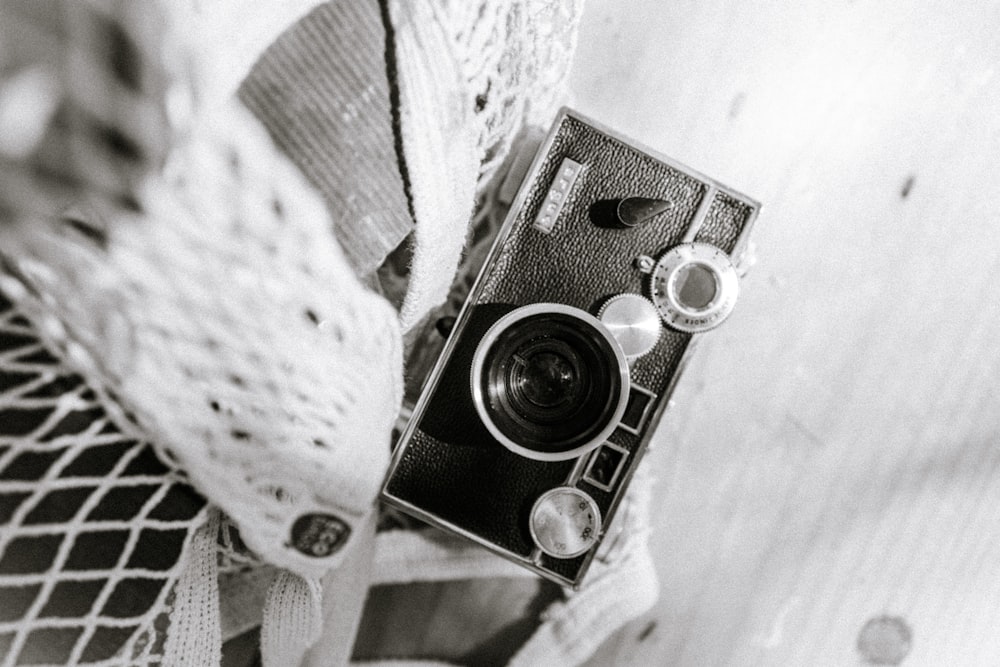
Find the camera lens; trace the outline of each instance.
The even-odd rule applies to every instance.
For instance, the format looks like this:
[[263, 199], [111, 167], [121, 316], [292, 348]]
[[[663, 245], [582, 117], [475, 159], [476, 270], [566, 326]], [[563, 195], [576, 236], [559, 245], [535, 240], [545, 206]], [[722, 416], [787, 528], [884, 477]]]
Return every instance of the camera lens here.
[[577, 387], [575, 370], [565, 357], [553, 352], [543, 352], [532, 356], [527, 360], [515, 358], [516, 365], [513, 367], [520, 369], [517, 382], [525, 397], [533, 404], [546, 408], [566, 402], [571, 399]]
[[509, 367], [511, 371], [511, 388], [515, 396], [523, 398], [526, 408], [536, 407], [544, 411], [560, 406], [574, 403], [581, 390], [580, 372], [575, 363], [559, 350], [526, 351], [526, 355], [515, 354]]
[[623, 352], [603, 324], [584, 311], [559, 304], [534, 304], [516, 310], [502, 318], [485, 335], [473, 357], [472, 386], [476, 407], [485, 426], [497, 440], [517, 453], [540, 460], [562, 460], [581, 455], [604, 440], [620, 420], [628, 396], [628, 369]]

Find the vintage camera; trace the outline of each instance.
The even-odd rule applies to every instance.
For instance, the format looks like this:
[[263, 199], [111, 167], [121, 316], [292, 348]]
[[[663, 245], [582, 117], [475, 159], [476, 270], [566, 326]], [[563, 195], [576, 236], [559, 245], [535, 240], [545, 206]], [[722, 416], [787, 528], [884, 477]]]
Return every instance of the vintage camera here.
[[760, 204], [667, 158], [658, 156], [564, 108], [540, 148], [402, 434], [382, 492], [383, 500], [433, 525], [464, 536], [564, 586], [580, 585], [666, 406], [693, 335], [719, 325], [734, 307], [738, 291], [738, 269]]

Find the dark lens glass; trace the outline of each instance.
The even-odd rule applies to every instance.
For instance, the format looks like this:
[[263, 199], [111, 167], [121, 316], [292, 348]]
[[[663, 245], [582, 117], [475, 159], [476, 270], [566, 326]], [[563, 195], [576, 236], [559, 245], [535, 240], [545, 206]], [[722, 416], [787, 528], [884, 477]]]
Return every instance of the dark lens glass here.
[[578, 373], [569, 360], [556, 351], [544, 351], [531, 355], [526, 359], [515, 356], [511, 365], [516, 386], [512, 387], [530, 403], [543, 409], [549, 409], [572, 402], [579, 392], [580, 387]]
[[505, 362], [498, 358], [504, 369], [498, 369], [498, 384], [495, 394], [504, 407], [518, 420], [530, 428], [532, 424], [540, 425], [564, 422], [580, 412], [586, 405], [592, 391], [591, 371], [586, 358], [575, 349], [573, 341], [568, 341], [565, 332], [542, 332], [535, 336], [514, 343]]
[[481, 377], [482, 391], [491, 420], [504, 435], [521, 446], [541, 452], [563, 452], [585, 445], [604, 429], [613, 417], [623, 389], [617, 359], [609, 341], [588, 322], [566, 313], [539, 313], [514, 322], [494, 340], [485, 360]]

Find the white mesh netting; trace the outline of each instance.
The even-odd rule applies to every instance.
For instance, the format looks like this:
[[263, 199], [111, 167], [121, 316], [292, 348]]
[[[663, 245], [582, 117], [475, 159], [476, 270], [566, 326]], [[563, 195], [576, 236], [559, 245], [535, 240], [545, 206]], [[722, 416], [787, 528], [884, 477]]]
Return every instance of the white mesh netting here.
[[39, 338], [36, 327], [0, 291], [0, 664], [58, 664], [148, 665], [158, 663], [162, 649], [159, 633], [167, 620], [161, 617], [195, 527], [203, 521], [205, 503], [178, 474], [162, 464], [148, 443], [135, 438], [128, 425], [112, 418], [105, 406], [108, 400], [59, 360]]

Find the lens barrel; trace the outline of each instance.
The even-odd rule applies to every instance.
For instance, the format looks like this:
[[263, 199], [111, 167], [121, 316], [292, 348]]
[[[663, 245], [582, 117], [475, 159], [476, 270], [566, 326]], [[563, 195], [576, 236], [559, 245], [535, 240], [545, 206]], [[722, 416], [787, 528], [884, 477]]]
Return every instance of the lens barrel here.
[[620, 420], [627, 402], [629, 385], [628, 365], [623, 351], [603, 324], [585, 311], [561, 304], [541, 303], [518, 308], [497, 321], [480, 341], [473, 359], [471, 381], [475, 406], [484, 425], [499, 442], [516, 453], [538, 460], [563, 460], [579, 456], [600, 444], [614, 429]]

